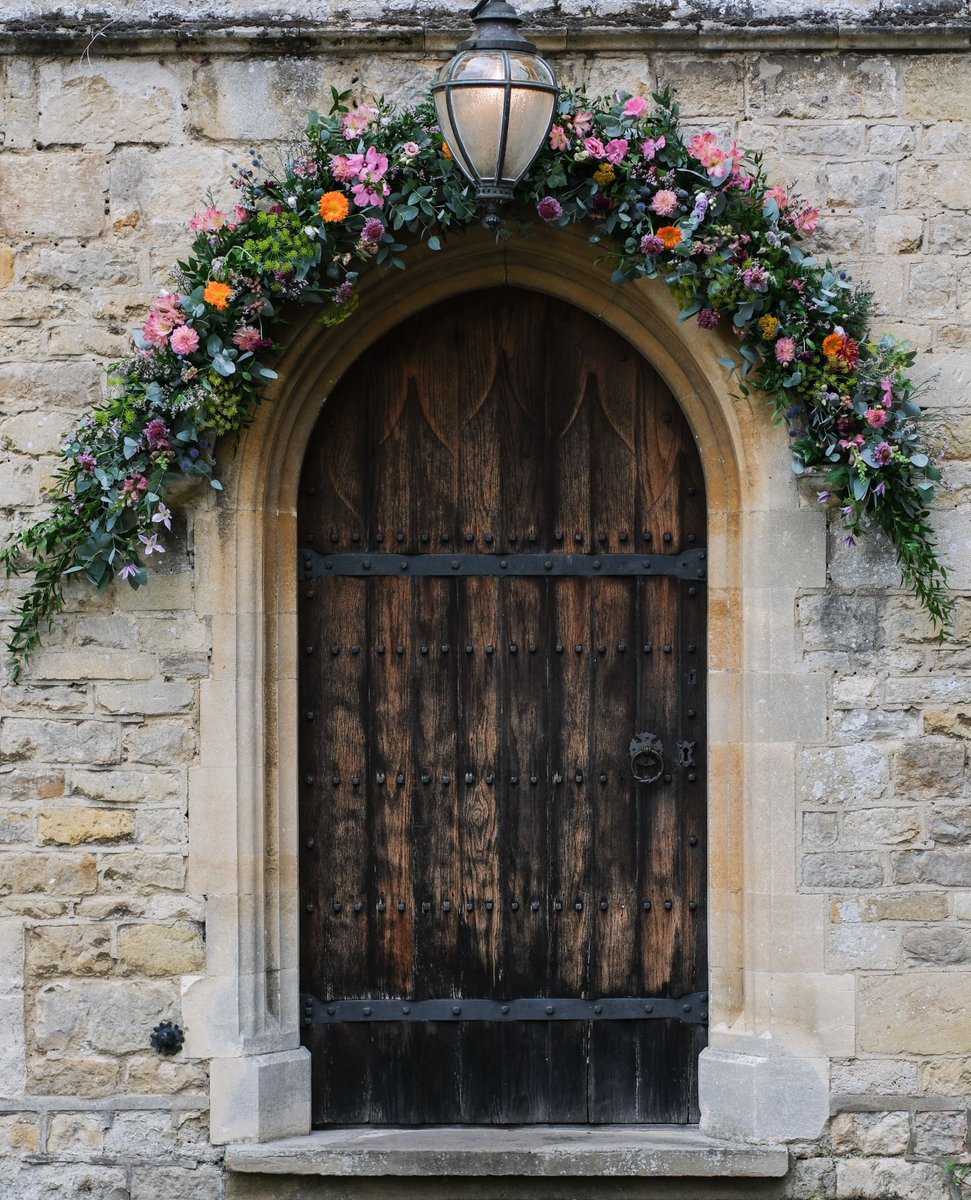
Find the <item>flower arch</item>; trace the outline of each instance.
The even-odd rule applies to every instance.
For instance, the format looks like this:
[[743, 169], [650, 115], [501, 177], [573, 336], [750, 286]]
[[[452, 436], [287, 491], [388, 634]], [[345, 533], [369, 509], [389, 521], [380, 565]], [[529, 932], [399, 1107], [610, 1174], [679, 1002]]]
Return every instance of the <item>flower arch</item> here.
[[[232, 214], [209, 204], [189, 222], [196, 239], [176, 271], [178, 292], [161, 294], [135, 337], [134, 353], [112, 366], [110, 396], [87, 412], [63, 444], [48, 517], [15, 536], [0, 553], [7, 574], [33, 574], [8, 643], [15, 678], [64, 602], [64, 584], [78, 574], [101, 591], [118, 578], [137, 588], [148, 582], [147, 560], [164, 552], [174, 484], [197, 479], [219, 489], [212, 454], [214, 439], [245, 427], [274, 373], [263, 361], [288, 304], [319, 304], [324, 326], [350, 319], [357, 305], [359, 272], [369, 265], [404, 268], [406, 251], [415, 241], [441, 252], [447, 234], [476, 220], [475, 197], [443, 141], [431, 102], [397, 111], [385, 102], [348, 106], [349, 94], [335, 91], [329, 115], [311, 114], [302, 142], [277, 172], [255, 155], [230, 180], [240, 196]], [[908, 375], [915, 353], [893, 338], [870, 336], [871, 294], [810, 250], [820, 213], [805, 200], [766, 180], [760, 157], [705, 131], [686, 141], [679, 129], [679, 107], [667, 89], [648, 100], [624, 93], [594, 101], [578, 93], [563, 94], [546, 146], [517, 190], [519, 229], [536, 220], [557, 228], [586, 221], [594, 251], [613, 263], [616, 284], [640, 277], [663, 278], [681, 305], [681, 318], [710, 329], [731, 324], [739, 355], [721, 360], [742, 393], [758, 389], [790, 431], [794, 470], [826, 473], [820, 501], [837, 508], [849, 543], [875, 522], [894, 543], [904, 582], [914, 590], [943, 636], [953, 612], [927, 509], [940, 475], [921, 440], [916, 390]]]

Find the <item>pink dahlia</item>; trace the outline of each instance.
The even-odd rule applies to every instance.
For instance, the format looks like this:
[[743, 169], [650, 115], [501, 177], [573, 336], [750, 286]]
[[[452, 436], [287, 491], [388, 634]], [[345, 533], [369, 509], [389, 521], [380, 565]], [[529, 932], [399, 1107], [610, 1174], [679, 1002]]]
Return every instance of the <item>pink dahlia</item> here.
[[779, 363], [784, 365], [790, 363], [794, 360], [796, 353], [796, 345], [795, 340], [791, 337], [785, 336], [780, 338], [775, 342], [774, 351], [776, 359]]
[[669, 217], [675, 215], [679, 208], [679, 202], [677, 194], [673, 190], [663, 189], [657, 192], [651, 202], [651, 207], [656, 214], [663, 217]]
[[561, 204], [553, 196], [546, 196], [540, 200], [537, 206], [538, 215], [545, 221], [549, 223], [557, 220], [562, 216], [563, 212]]
[[865, 418], [871, 428], [878, 429], [886, 425], [888, 420], [888, 413], [881, 407], [871, 408], [866, 409]]
[[193, 353], [198, 349], [200, 342], [198, 333], [191, 325], [183, 324], [174, 330], [170, 338], [170, 347], [176, 355], [185, 356]]

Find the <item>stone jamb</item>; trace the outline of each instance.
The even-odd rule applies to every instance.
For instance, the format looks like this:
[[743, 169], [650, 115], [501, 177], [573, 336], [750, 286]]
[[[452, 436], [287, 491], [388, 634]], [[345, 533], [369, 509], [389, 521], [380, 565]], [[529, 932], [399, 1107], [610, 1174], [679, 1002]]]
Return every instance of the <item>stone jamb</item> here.
[[[200, 765], [190, 779], [190, 888], [208, 897], [207, 974], [185, 981], [183, 1006], [190, 1055], [212, 1058], [212, 1139], [218, 1143], [286, 1137], [309, 1132], [309, 1055], [299, 1047], [296, 789], [296, 491], [304, 449], [330, 389], [373, 342], [406, 317], [452, 294], [505, 283], [551, 293], [590, 312], [625, 336], [658, 369], [684, 410], [700, 448], [709, 498], [709, 649], [711, 1038], [701, 1069], [702, 1131], [754, 1141], [817, 1136], [828, 1115], [828, 1055], [853, 1053], [853, 978], [823, 974], [824, 898], [797, 894], [794, 747], [823, 735], [827, 680], [801, 669], [793, 630], [799, 589], [825, 586], [825, 518], [799, 503], [783, 438], [761, 398], [736, 396], [717, 357], [732, 351], [731, 342], [677, 321], [677, 308], [663, 284], [645, 281], [617, 287], [580, 232], [548, 232], [499, 247], [481, 229], [455, 238], [444, 255], [415, 250], [407, 273], [370, 272], [363, 282], [361, 310], [346, 324], [324, 333], [311, 309], [299, 313], [291, 326], [279, 382], [228, 465], [226, 495], [196, 519], [197, 560], [202, 566], [196, 604], [213, 622], [213, 676], [202, 684]], [[780, 955], [794, 941], [801, 953]]]

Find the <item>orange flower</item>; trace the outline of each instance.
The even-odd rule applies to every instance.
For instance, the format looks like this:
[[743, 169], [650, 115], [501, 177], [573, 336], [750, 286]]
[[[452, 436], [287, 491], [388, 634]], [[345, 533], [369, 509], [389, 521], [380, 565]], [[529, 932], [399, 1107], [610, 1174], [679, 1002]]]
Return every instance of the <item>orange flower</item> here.
[[822, 348], [824, 353], [827, 357], [836, 357], [839, 353], [843, 346], [844, 340], [844, 335], [838, 332], [834, 332], [826, 337], [823, 342]]
[[449, 160], [453, 160], [454, 156], [447, 143], [443, 141], [442, 148], [442, 152], [444, 157]]
[[210, 281], [206, 286], [203, 296], [205, 302], [220, 310], [226, 309], [233, 289], [228, 285], [222, 282]]
[[346, 196], [341, 191], [330, 191], [322, 195], [319, 204], [319, 212], [325, 222], [336, 222], [344, 220], [348, 215], [350, 207]]
[[677, 226], [664, 226], [656, 230], [657, 237], [660, 237], [667, 249], [671, 250], [678, 246], [683, 239], [683, 233]]

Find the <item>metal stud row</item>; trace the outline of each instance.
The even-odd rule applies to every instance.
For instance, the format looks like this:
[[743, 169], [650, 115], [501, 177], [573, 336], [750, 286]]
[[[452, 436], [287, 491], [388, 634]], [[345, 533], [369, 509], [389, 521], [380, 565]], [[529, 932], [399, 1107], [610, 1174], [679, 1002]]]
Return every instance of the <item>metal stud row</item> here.
[[[522, 535], [512, 531], [505, 535], [486, 532], [482, 537], [484, 544], [491, 546], [498, 541], [506, 541], [511, 547], [522, 543], [535, 546], [540, 538], [534, 530]], [[353, 545], [360, 545], [368, 539], [357, 530], [347, 535], [332, 529], [327, 539], [320, 539], [334, 546], [346, 541]], [[471, 531], [467, 531], [462, 535], [453, 539], [451, 533], [443, 532], [436, 537], [440, 545], [450, 545], [454, 542], [471, 545], [477, 542], [479, 535]], [[419, 544], [428, 546], [437, 540], [433, 534], [428, 530], [420, 532], [417, 539]], [[627, 546], [635, 536], [629, 530], [620, 530], [616, 535], [617, 542]], [[595, 540], [600, 545], [607, 545], [612, 541], [610, 532], [602, 529], [597, 532]], [[414, 537], [398, 530], [394, 536], [395, 545], [405, 545]], [[555, 544], [564, 544], [569, 537], [563, 530], [556, 530], [553, 535]], [[575, 545], [585, 545], [586, 535], [578, 530], [571, 537]], [[373, 542], [378, 545], [384, 545], [388, 536], [380, 531], [373, 534]], [[306, 532], [301, 540], [309, 545], [315, 544], [318, 538], [314, 532]], [[643, 530], [640, 537], [645, 544], [652, 544], [654, 540], [653, 531]], [[660, 538], [668, 546], [674, 542], [673, 534], [665, 530]], [[685, 540], [693, 546], [697, 541], [697, 534], [688, 533]]]
[[[536, 654], [539, 647], [535, 641], [524, 643], [510, 642], [500, 646], [493, 642], [485, 643], [483, 648], [488, 657], [504, 651], [516, 656], [522, 648], [530, 654]], [[578, 655], [590, 650], [603, 657], [613, 648], [621, 655], [627, 652], [628, 644], [623, 641], [610, 645], [604, 642], [592, 643], [588, 646], [581, 642], [573, 643], [573, 649]], [[434, 655], [447, 656], [453, 650], [450, 642], [435, 643], [418, 643], [418, 652], [423, 658]], [[333, 642], [327, 648], [330, 656], [336, 657], [346, 650], [353, 656], [359, 656], [365, 648], [358, 641], [345, 646]], [[408, 643], [391, 643], [391, 648], [397, 656], [404, 656], [408, 649]], [[389, 650], [389, 644], [383, 641], [375, 643], [373, 648], [378, 656], [385, 656]], [[475, 644], [466, 642], [461, 647], [467, 656], [475, 655]], [[565, 653], [566, 643], [558, 641], [551, 645], [556, 654]], [[654, 653], [654, 642], [642, 643], [642, 653], [648, 655]], [[307, 644], [304, 648], [305, 656], [313, 656], [318, 649], [314, 644]], [[662, 643], [663, 654], [673, 653], [673, 643]], [[686, 648], [687, 653], [696, 653], [697, 645], [690, 642]]]
[[[446, 898], [437, 904], [427, 900], [411, 905], [413, 909], [427, 916], [434, 910], [439, 910], [446, 915], [463, 910], [468, 913], [476, 912], [476, 901], [468, 900], [460, 905]], [[367, 906], [364, 901], [357, 899], [346, 903], [340, 899], [334, 897], [329, 904], [330, 911], [337, 916], [346, 911], [361, 915]], [[522, 912], [539, 913], [543, 907], [542, 901], [535, 899], [525, 902], [513, 898], [504, 906], [514, 913]], [[570, 911], [582, 913], [586, 907], [584, 900], [580, 897], [572, 902], [565, 902], [561, 899], [554, 899], [549, 909], [555, 913]], [[389, 905], [385, 899], [380, 899], [374, 906], [376, 912], [382, 915], [391, 910], [404, 915], [410, 906], [404, 899]], [[591, 906], [595, 911], [608, 912], [611, 906], [610, 899], [603, 897]], [[499, 906], [493, 899], [489, 899], [479, 903], [482, 909], [491, 915]], [[645, 913], [653, 911], [655, 907], [653, 900], [645, 899], [640, 902], [640, 910]], [[673, 912], [675, 905], [673, 899], [665, 898], [659, 907], [666, 912]], [[690, 912], [696, 912], [700, 906], [696, 900], [690, 899], [687, 906]], [[315, 911], [315, 903], [307, 902], [304, 908], [309, 913]]]
[[[535, 787], [546, 780], [538, 774], [531, 772], [528, 776], [511, 773], [504, 778], [512, 786], [517, 786], [522, 782]], [[478, 777], [471, 771], [467, 771], [462, 778], [466, 786], [473, 786], [479, 781], [493, 787], [497, 780], [497, 774], [492, 771]], [[550, 782], [558, 788], [568, 777], [556, 770], [550, 777]], [[389, 774], [385, 771], [377, 771], [374, 777], [377, 784], [382, 787], [388, 782]], [[433, 782], [432, 773], [422, 770], [417, 776], [422, 784], [428, 786]], [[582, 770], [576, 770], [572, 775], [572, 782], [579, 785], [584, 783], [587, 778]], [[393, 772], [393, 780], [399, 787], [407, 782], [405, 771]], [[440, 783], [447, 788], [453, 783], [452, 773], [445, 773], [440, 776]], [[339, 773], [333, 773], [329, 779], [334, 788], [341, 786], [343, 779]], [[605, 786], [609, 781], [609, 774], [605, 772], [596, 773], [598, 783]], [[358, 772], [351, 776], [351, 784], [355, 789], [361, 785], [362, 777]], [[315, 786], [318, 778], [310, 772], [304, 779], [306, 786]], [[615, 777], [619, 782], [626, 782], [628, 776], [622, 772]], [[696, 774], [692, 772], [686, 776], [693, 783], [696, 779]], [[665, 773], [664, 780], [669, 783], [672, 778], [671, 773]], [[307, 712], [308, 719], [316, 714]], [[501, 776], [498, 782], [504, 782]]]

